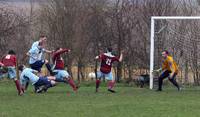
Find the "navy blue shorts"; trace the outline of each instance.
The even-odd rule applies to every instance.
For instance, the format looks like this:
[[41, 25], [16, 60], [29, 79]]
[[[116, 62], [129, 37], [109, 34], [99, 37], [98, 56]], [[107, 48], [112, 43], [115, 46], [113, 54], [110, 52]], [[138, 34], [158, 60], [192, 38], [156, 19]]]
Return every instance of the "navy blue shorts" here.
[[31, 64], [30, 65], [31, 68], [38, 71], [38, 72], [42, 72], [41, 71], [42, 66], [46, 63], [45, 62], [44, 60], [39, 60], [41, 61], [36, 61], [35, 63]]
[[51, 81], [48, 80], [47, 77], [40, 77], [38, 81], [34, 84], [35, 87], [39, 87], [43, 85], [51, 85]]
[[[162, 79], [169, 77], [167, 78], [169, 78], [171, 71], [167, 70], [161, 74], [159, 78]], [[175, 78], [177, 74], [178, 73], [174, 73], [171, 79], [175, 79]]]

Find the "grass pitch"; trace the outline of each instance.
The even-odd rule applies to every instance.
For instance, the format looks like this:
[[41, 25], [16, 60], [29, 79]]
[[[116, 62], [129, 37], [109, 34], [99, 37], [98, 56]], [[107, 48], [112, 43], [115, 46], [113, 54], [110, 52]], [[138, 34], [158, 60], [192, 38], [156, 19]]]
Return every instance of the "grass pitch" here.
[[55, 87], [51, 89], [46, 93], [42, 94], [34, 94], [31, 86], [24, 96], [17, 96], [16, 90], [13, 82], [9, 81], [0, 81], [0, 117], [200, 117], [200, 87], [191, 88], [187, 88], [179, 92], [173, 87], [168, 88], [164, 87], [164, 92], [156, 92], [153, 90], [136, 88], [134, 87], [116, 87], [117, 94], [112, 94], [106, 90], [106, 87], [102, 86], [99, 93], [95, 93], [94, 86], [82, 86], [77, 94], [74, 94], [69, 86], [62, 83]]

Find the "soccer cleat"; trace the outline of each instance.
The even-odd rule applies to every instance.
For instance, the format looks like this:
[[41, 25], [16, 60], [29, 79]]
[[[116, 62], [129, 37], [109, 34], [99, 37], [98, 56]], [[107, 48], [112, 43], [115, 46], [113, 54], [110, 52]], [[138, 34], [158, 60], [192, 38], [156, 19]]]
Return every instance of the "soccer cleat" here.
[[25, 89], [23, 88], [21, 88], [21, 90], [24, 94], [25, 93]]
[[181, 91], [183, 89], [180, 87], [179, 86], [178, 91]]
[[35, 87], [34, 90], [35, 93], [37, 93], [37, 91], [39, 88], [40, 87]]
[[48, 88], [45, 87], [43, 90], [45, 94], [47, 92]]
[[111, 89], [108, 89], [108, 91], [112, 93], [116, 93], [117, 92]]
[[73, 88], [73, 91], [77, 92], [80, 87], [81, 86], [75, 86], [77, 87]]
[[39, 87], [36, 91], [36, 93], [41, 93], [46, 90], [45, 86], [43, 86]]
[[73, 90], [76, 94], [78, 89], [77, 88], [73, 88]]
[[17, 93], [19, 94], [17, 95], [22, 96], [23, 95], [23, 91], [21, 91]]
[[43, 89], [41, 88], [40, 88], [36, 90], [36, 93], [42, 93]]
[[99, 92], [97, 88], [96, 88], [95, 92], [98, 93]]

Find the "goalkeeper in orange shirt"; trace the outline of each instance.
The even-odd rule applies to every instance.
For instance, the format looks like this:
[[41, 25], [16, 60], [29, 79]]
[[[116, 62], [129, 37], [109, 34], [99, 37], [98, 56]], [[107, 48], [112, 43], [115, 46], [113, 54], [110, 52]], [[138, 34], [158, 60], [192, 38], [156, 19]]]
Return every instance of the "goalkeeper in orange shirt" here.
[[162, 56], [164, 61], [163, 60], [162, 67], [162, 68], [156, 71], [162, 71], [162, 74], [159, 76], [158, 81], [159, 81], [158, 84], [159, 85], [157, 91], [162, 91], [162, 88], [163, 80], [168, 77], [169, 81], [175, 86], [176, 86], [179, 92], [180, 88], [176, 80], [176, 77], [178, 73], [178, 67], [176, 63], [173, 59], [172, 56], [170, 56], [168, 51], [166, 50], [162, 52]]

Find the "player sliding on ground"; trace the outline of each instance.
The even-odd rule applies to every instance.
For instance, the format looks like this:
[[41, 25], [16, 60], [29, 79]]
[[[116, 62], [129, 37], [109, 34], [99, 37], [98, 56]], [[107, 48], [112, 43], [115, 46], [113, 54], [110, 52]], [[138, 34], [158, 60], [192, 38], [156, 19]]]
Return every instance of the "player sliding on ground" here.
[[35, 88], [35, 92], [38, 93], [42, 93], [40, 92], [44, 91], [46, 92], [48, 88], [55, 86], [55, 82], [56, 81], [52, 80], [56, 78], [53, 76], [38, 77], [36, 74], [39, 72], [30, 68], [27, 68], [23, 65], [21, 65], [17, 68], [21, 71], [20, 80], [20, 81], [22, 88], [26, 88], [25, 87], [27, 83], [27, 82], [31, 82], [32, 84]]
[[162, 66], [162, 68], [155, 71], [162, 71], [162, 72], [159, 78], [158, 77], [159, 82], [157, 83], [159, 83], [159, 87], [158, 87], [157, 91], [162, 91], [162, 88], [163, 80], [168, 77], [169, 81], [175, 86], [176, 86], [179, 91], [180, 89], [180, 88], [178, 84], [179, 83], [177, 83], [175, 78], [178, 73], [178, 67], [176, 63], [173, 59], [169, 54], [169, 52], [165, 50], [166, 51], [162, 52], [163, 61]]
[[18, 95], [22, 95], [23, 94], [23, 90], [21, 89], [20, 84], [17, 78], [16, 73], [16, 66], [17, 62], [16, 53], [12, 50], [10, 50], [7, 55], [6, 55], [2, 58], [2, 62], [0, 63], [0, 67], [1, 66], [7, 69], [6, 71], [3, 69], [1, 69], [5, 71], [3, 74], [2, 72], [0, 78], [4, 77], [5, 74], [7, 74], [7, 78], [9, 78], [13, 80], [14, 80], [16, 87], [16, 88], [18, 91]]
[[119, 58], [113, 55], [112, 54], [112, 48], [107, 48], [107, 52], [99, 55], [100, 56], [96, 56], [95, 59], [97, 59], [101, 60], [101, 64], [100, 71], [97, 72], [96, 88], [96, 92], [98, 92], [99, 87], [101, 80], [99, 80], [103, 77], [107, 78], [105, 79], [108, 80], [108, 91], [113, 92], [111, 93], [115, 93], [115, 90], [114, 92], [113, 88], [115, 84], [115, 79], [113, 77], [111, 69], [112, 67], [112, 63], [115, 61], [121, 62], [123, 57], [122, 51]]
[[61, 58], [61, 54], [70, 52], [70, 49], [57, 48], [53, 53], [53, 55], [52, 59], [54, 63], [54, 67], [53, 65], [54, 69], [53, 67], [54, 71], [53, 71], [55, 74], [56, 80], [54, 81], [59, 82], [70, 83], [68, 84], [72, 87], [73, 91], [75, 91], [76, 92], [78, 88], [75, 84], [73, 80], [67, 71], [65, 70], [64, 65], [64, 61], [62, 57]]

